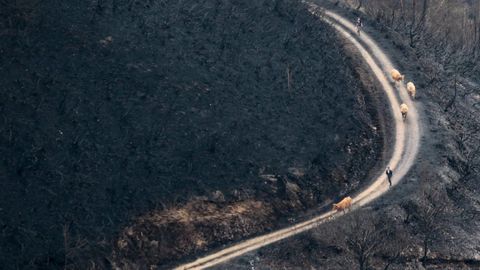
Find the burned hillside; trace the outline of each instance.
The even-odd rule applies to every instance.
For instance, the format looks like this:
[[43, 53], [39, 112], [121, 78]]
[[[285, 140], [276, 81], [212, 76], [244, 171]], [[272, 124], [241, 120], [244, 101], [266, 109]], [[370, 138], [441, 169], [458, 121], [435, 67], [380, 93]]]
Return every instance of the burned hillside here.
[[478, 232], [480, 207], [478, 193], [480, 174], [480, 131], [479, 110], [480, 90], [478, 79], [479, 19], [479, 1], [417, 1], [413, 0], [397, 1], [377, 1], [338, 0], [332, 1], [315, 1], [319, 5], [340, 15], [348, 21], [353, 22], [360, 16], [363, 20], [365, 31], [391, 59], [407, 78], [406, 82], [413, 80], [418, 87], [415, 104], [421, 112], [422, 136], [421, 149], [415, 164], [398, 185], [378, 200], [364, 207], [313, 230], [244, 255], [218, 266], [215, 269], [316, 269], [480, 269], [479, 236]]
[[[0, 11], [0, 88], [2, 92], [0, 134], [2, 194], [0, 198], [0, 264], [12, 269], [86, 269], [87, 265], [107, 265], [118, 235], [145, 213], [182, 207], [193, 201], [205, 208], [222, 210], [236, 204], [263, 206], [260, 216], [250, 218], [260, 224], [254, 230], [240, 229], [231, 236], [208, 239], [207, 248], [276, 227], [273, 221], [283, 220], [354, 189], [363, 181], [383, 151], [382, 127], [375, 108], [376, 90], [371, 84], [366, 90], [333, 29], [313, 16], [296, 0], [261, 1], [85, 1], [77, 3], [66, 1], [30, 1], [12, 4], [3, 2]], [[205, 250], [204, 246], [177, 252], [170, 259]], [[151, 262], [141, 254], [120, 252], [121, 257], [143, 259], [139, 264]], [[160, 246], [169, 246], [179, 236], [174, 235], [160, 241]], [[155, 263], [166, 262], [156, 258]]]

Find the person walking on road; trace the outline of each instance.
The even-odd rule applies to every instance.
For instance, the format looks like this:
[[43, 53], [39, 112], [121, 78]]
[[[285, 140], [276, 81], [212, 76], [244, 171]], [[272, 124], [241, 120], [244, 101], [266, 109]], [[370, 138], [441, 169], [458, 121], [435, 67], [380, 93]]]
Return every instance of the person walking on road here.
[[393, 171], [389, 168], [391, 167], [387, 167], [386, 172], [387, 177], [389, 184], [390, 188], [392, 186], [391, 177], [392, 179]]
[[360, 35], [361, 31], [361, 30], [363, 27], [363, 23], [360, 17], [358, 17], [357, 20], [356, 24], [357, 34]]

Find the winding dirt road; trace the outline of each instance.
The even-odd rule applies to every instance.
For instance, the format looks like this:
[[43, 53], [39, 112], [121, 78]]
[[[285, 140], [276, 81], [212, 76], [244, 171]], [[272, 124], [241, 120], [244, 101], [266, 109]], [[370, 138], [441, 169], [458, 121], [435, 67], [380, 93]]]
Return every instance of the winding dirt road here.
[[[313, 3], [305, 2], [311, 12], [330, 24], [345, 38], [355, 46], [380, 83], [388, 98], [393, 117], [395, 132], [393, 153], [388, 163], [394, 173], [392, 180], [392, 185], [397, 185], [414, 163], [419, 147], [420, 136], [419, 117], [415, 105], [411, 100], [403, 84], [395, 85], [389, 78], [389, 72], [394, 66], [388, 57], [368, 34], [362, 33], [360, 37], [355, 32], [355, 26], [349, 21], [335, 13], [327, 10], [319, 11], [319, 7]], [[251, 251], [311, 229], [335, 217], [343, 214], [329, 211], [311, 219], [271, 233], [244, 241], [188, 263], [175, 268], [176, 270], [195, 269], [203, 269], [214, 266]], [[376, 199], [389, 190], [383, 169], [377, 175], [370, 186], [361, 191], [353, 199], [353, 209], [362, 206]], [[399, 108], [402, 101], [408, 105], [409, 111], [407, 121], [403, 122]]]

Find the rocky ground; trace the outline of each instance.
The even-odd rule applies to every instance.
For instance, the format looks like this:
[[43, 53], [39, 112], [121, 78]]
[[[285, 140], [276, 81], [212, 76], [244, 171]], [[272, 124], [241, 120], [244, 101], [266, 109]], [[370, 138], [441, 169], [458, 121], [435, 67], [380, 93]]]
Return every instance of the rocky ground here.
[[0, 20], [0, 88], [2, 92], [0, 134], [2, 194], [0, 198], [0, 264], [9, 269], [88, 269], [158, 265], [166, 266], [189, 255], [203, 253], [221, 245], [276, 228], [359, 187], [382, 155], [384, 124], [377, 110], [381, 96], [364, 72], [355, 68], [333, 30], [310, 15], [298, 1], [172, 1], [103, 1], [75, 3], [52, 1], [26, 1], [14, 4], [2, 4]]

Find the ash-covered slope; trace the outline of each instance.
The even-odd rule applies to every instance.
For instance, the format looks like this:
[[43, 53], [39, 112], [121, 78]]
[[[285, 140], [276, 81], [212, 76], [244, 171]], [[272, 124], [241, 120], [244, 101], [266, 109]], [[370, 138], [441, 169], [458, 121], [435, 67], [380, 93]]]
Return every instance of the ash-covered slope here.
[[[199, 196], [213, 200], [220, 212], [224, 204], [253, 200], [268, 209], [262, 212], [260, 226], [254, 230], [243, 229], [231, 236], [209, 239], [202, 247], [238, 239], [274, 226], [274, 221], [300, 210], [304, 210], [354, 187], [362, 180], [379, 155], [381, 144], [379, 124], [359, 81], [332, 29], [309, 14], [298, 1], [288, 0], [267, 1], [165, 1], [87, 1], [75, 4], [55, 1], [29, 2], [16, 6], [8, 4], [2, 12], [0, 49], [1, 123], [0, 135], [2, 194], [0, 198], [0, 241], [1, 265], [23, 268], [39, 268], [80, 267], [92, 257], [108, 257], [111, 239], [131, 218], [151, 210], [178, 207]], [[178, 236], [170, 235], [162, 244], [171, 245]], [[197, 250], [189, 249], [175, 253], [171, 259]]]

